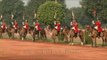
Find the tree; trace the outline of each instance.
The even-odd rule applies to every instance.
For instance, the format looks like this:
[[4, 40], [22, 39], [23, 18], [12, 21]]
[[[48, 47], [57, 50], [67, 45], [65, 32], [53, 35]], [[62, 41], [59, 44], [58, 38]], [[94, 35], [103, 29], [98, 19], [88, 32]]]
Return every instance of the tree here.
[[82, 0], [81, 3], [82, 7], [85, 11], [86, 15], [90, 18], [96, 20], [96, 19], [98, 16], [101, 21], [102, 19], [103, 24], [106, 20], [107, 22], [107, 7], [106, 9], [107, 4], [107, 0]]
[[17, 21], [21, 20], [22, 16], [22, 14], [24, 7], [24, 3], [20, 0], [2, 0], [0, 3], [0, 14], [2, 14], [5, 20], [8, 22], [11, 20], [9, 20], [12, 14], [13, 16], [14, 14], [14, 19], [19, 20]]
[[51, 22], [56, 19], [57, 20], [58, 20], [62, 21], [65, 13], [63, 12], [66, 10], [62, 9], [65, 7], [59, 3], [55, 3], [54, 1], [47, 1], [47, 2], [43, 4], [38, 8], [37, 15], [38, 19], [41, 20], [41, 21], [46, 23], [47, 24], [53, 23]]
[[28, 2], [28, 6], [27, 4], [25, 11], [27, 12], [25, 12], [27, 16], [31, 19], [34, 18], [34, 13], [36, 13], [38, 9], [39, 6], [45, 2], [47, 1], [45, 0], [31, 0]]
[[53, 1], [63, 4], [65, 3], [65, 0], [45, 0], [48, 1]]
[[25, 19], [28, 19], [29, 24], [32, 25], [32, 23], [35, 18], [34, 19], [34, 14], [36, 14], [39, 7], [39, 6], [45, 2], [47, 1], [45, 0], [30, 0], [26, 6], [25, 7], [24, 16], [25, 14]]

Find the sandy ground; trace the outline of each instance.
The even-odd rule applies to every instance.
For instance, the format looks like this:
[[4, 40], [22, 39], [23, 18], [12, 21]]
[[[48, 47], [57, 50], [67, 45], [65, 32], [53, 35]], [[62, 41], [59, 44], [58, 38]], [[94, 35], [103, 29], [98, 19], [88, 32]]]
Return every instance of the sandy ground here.
[[90, 46], [72, 46], [61, 44], [44, 43], [36, 42], [23, 41], [19, 40], [2, 39], [0, 39], [0, 40], [0, 60], [107, 60], [107, 47], [100, 47], [94, 48]]

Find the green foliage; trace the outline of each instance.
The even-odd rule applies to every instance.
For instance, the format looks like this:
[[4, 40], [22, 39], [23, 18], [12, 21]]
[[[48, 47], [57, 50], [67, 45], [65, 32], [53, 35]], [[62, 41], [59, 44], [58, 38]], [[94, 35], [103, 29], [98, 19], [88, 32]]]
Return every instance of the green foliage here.
[[[38, 9], [37, 16], [40, 21], [41, 19], [43, 23], [44, 22], [47, 24], [53, 23], [51, 22], [56, 19], [57, 20], [58, 20], [62, 21], [65, 13], [63, 12], [65, 11], [63, 5], [59, 4], [61, 3], [56, 3], [53, 1], [49, 1], [41, 5]], [[53, 17], [56, 16], [55, 18]]]
[[34, 17], [34, 13], [36, 13], [40, 5], [44, 3], [45, 2], [47, 1], [45, 0], [31, 0], [29, 1], [27, 6], [25, 6], [25, 12], [23, 13], [25, 13], [27, 17], [26, 18], [30, 20], [32, 20]]
[[[81, 24], [81, 26], [80, 27], [81, 28], [81, 26], [83, 27], [84, 25], [86, 25], [86, 24], [91, 24], [89, 23], [89, 19], [87, 18], [87, 16], [84, 15], [84, 10], [81, 7], [74, 7], [70, 9], [66, 9], [65, 22], [64, 23], [68, 24], [69, 27], [70, 23], [74, 19], [72, 18], [72, 11], [74, 13], [75, 18], [78, 23]], [[68, 23], [69, 23], [69, 24]]]
[[85, 34], [85, 43], [87, 44], [91, 44], [92, 42], [92, 40], [90, 36], [89, 37], [90, 32], [88, 31], [86, 31]]
[[[103, 23], [107, 22], [107, 7], [106, 9], [107, 5], [107, 0], [90, 0], [92, 1], [88, 0], [82, 0], [81, 3], [82, 7], [84, 10], [86, 15], [90, 18], [96, 20], [96, 18], [97, 17], [101, 18], [99, 19], [102, 20]], [[96, 11], [96, 17], [95, 16], [94, 18], [93, 12], [95, 8]]]
[[10, 21], [11, 14], [15, 15], [14, 16], [14, 19], [20, 20], [22, 18], [22, 14], [24, 7], [24, 3], [20, 0], [2, 0], [0, 3], [0, 14], [2, 14], [4, 19], [8, 22]]

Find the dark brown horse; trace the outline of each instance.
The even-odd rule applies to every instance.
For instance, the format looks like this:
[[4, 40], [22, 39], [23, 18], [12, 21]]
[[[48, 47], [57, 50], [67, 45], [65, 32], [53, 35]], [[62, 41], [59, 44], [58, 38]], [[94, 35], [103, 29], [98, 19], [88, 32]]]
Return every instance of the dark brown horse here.
[[[49, 24], [45, 29], [45, 30], [47, 37], [48, 38], [52, 39], [54, 43], [57, 41], [58, 41], [58, 37], [60, 33], [61, 32], [57, 33], [59, 32], [54, 28], [51, 28]], [[47, 36], [47, 34], [48, 34], [48, 35]]]
[[26, 39], [27, 32], [25, 28], [24, 27], [20, 27], [19, 30], [20, 39], [22, 40]]
[[0, 38], [2, 38], [2, 28], [0, 26]]
[[44, 39], [46, 38], [46, 34], [44, 29], [43, 28], [39, 31], [38, 29], [37, 31], [35, 27], [30, 27], [30, 29], [29, 30], [33, 38], [33, 42], [37, 39], [35, 38], [43, 40]]
[[85, 40], [85, 36], [84, 33], [85, 35], [85, 30], [84, 29], [82, 30], [83, 29], [79, 30], [79, 32], [76, 37], [74, 30], [70, 29], [69, 34], [70, 40], [70, 44], [72, 44], [73, 46], [74, 42], [74, 38], [75, 38], [79, 37], [81, 41], [81, 45], [83, 45]]
[[100, 36], [102, 39], [102, 46], [105, 46], [107, 42], [107, 29], [105, 28], [103, 28], [103, 30], [100, 35]]
[[7, 25], [5, 29], [2, 29], [0, 25], [0, 38], [3, 38], [2, 34], [3, 35], [5, 33], [7, 33]]
[[7, 30], [8, 35], [10, 39], [13, 38], [14, 38], [15, 29], [13, 27], [9, 26], [8, 25], [6, 32]]
[[70, 42], [69, 39], [69, 34], [70, 30], [71, 29], [67, 28], [67, 26], [64, 26], [62, 30], [62, 33], [64, 42]]
[[102, 47], [105, 43], [105, 38], [103, 37], [106, 37], [107, 32], [106, 31], [102, 31], [99, 35], [98, 32], [98, 31], [90, 26], [89, 25], [86, 29], [90, 31], [92, 42], [92, 46], [95, 46], [96, 48], [96, 44], [97, 38], [101, 38], [102, 40]]

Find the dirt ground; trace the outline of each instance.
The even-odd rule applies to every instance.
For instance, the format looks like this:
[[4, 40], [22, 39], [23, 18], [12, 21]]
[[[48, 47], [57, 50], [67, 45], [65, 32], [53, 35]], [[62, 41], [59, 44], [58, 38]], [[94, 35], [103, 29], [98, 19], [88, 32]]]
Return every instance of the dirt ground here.
[[4, 39], [0, 39], [0, 60], [107, 60], [107, 47], [100, 47], [94, 48], [90, 46], [73, 46], [61, 44], [44, 43], [38, 42], [32, 42], [26, 41], [16, 40]]

